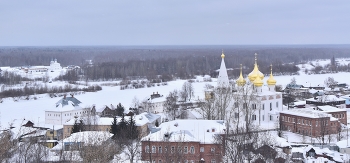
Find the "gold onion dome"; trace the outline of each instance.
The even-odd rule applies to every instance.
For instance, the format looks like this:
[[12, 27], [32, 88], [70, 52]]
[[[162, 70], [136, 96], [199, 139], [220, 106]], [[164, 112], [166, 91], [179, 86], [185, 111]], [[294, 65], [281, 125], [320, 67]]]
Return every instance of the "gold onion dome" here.
[[261, 87], [263, 84], [263, 80], [262, 82], [261, 78], [257, 77], [259, 78], [256, 78], [253, 82], [253, 84], [257, 87]]
[[267, 84], [270, 85], [275, 85], [276, 84], [276, 80], [274, 78], [272, 74], [272, 63], [271, 65], [271, 71], [269, 79], [267, 80]]
[[240, 75], [236, 82], [238, 86], [244, 86], [246, 83], [245, 79], [243, 78], [242, 71], [242, 65], [241, 63], [240, 74]]
[[255, 52], [255, 62], [253, 71], [248, 75], [248, 77], [251, 82], [255, 81], [258, 76], [260, 79], [261, 80], [263, 80], [264, 76], [263, 73], [260, 72], [258, 68], [257, 61], [257, 55]]

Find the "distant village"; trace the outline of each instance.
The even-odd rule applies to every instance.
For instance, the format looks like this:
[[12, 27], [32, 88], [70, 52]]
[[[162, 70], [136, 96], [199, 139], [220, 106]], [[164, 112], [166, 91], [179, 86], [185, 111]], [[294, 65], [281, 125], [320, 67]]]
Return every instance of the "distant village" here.
[[[282, 163], [286, 162], [309, 163], [327, 162], [341, 163], [350, 161], [350, 150], [348, 134], [348, 118], [347, 113], [350, 107], [350, 90], [347, 83], [338, 83], [332, 78], [325, 79], [325, 86], [301, 85], [294, 79], [284, 88], [278, 85], [273, 74], [273, 64], [270, 68], [270, 72], [259, 72], [258, 57], [255, 53], [253, 70], [248, 74], [243, 74], [241, 66], [239, 79], [229, 80], [225, 63], [225, 55], [222, 51], [219, 73], [216, 86], [206, 85], [203, 92], [205, 99], [193, 98], [193, 88], [191, 79], [184, 83], [181, 90], [162, 94], [151, 91], [144, 101], [134, 101], [134, 106], [127, 108], [120, 103], [116, 104], [107, 104], [102, 107], [85, 107], [84, 102], [79, 100], [74, 93], [64, 95], [55, 103], [55, 107], [48, 107], [45, 111], [45, 127], [37, 126], [33, 121], [24, 121], [18, 136], [20, 142], [29, 142], [33, 144], [39, 144], [48, 148], [49, 153], [40, 153], [43, 162], [84, 162], [88, 160], [99, 160], [117, 162], [141, 162], [164, 163], [173, 162], [198, 163], [243, 162], [262, 163], [269, 162]], [[56, 60], [52, 60], [49, 66], [21, 67], [20, 71], [27, 74], [39, 74], [65, 71]], [[205, 75], [203, 81], [211, 81], [211, 76]], [[298, 142], [290, 141], [292, 137], [300, 137]], [[76, 65], [64, 69], [80, 69]], [[12, 129], [1, 131], [4, 135]], [[90, 153], [96, 153], [100, 156], [94, 156]], [[265, 84], [263, 78], [268, 78]]]

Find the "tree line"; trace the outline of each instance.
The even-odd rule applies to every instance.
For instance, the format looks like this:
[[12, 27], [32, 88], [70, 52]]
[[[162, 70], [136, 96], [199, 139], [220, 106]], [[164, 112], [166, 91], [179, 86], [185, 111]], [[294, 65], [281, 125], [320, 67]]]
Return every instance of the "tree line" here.
[[[238, 65], [243, 64], [243, 73], [247, 74], [253, 69], [254, 59], [254, 53], [258, 53], [258, 59], [259, 69], [264, 73], [268, 74], [270, 69], [270, 64], [274, 64], [274, 73], [279, 74], [292, 74], [298, 71], [296, 64], [316, 59], [328, 59], [333, 56], [338, 57], [349, 57], [350, 47], [346, 46], [158, 46], [145, 46], [133, 47], [128, 47], [16, 47], [0, 48], [0, 66], [48, 65], [50, 61], [56, 57], [63, 66], [72, 65], [79, 65], [84, 69], [79, 73], [89, 80], [107, 80], [123, 78], [134, 76], [146, 76], [153, 79], [158, 75], [162, 76], [164, 80], [170, 80], [175, 77], [188, 79], [196, 75], [210, 74], [213, 78], [218, 74], [215, 70], [219, 69], [221, 58], [221, 50], [224, 49], [225, 55], [226, 66], [234, 69], [228, 73], [230, 77], [238, 76], [239, 72]], [[86, 60], [93, 60], [94, 66], [87, 64]]]

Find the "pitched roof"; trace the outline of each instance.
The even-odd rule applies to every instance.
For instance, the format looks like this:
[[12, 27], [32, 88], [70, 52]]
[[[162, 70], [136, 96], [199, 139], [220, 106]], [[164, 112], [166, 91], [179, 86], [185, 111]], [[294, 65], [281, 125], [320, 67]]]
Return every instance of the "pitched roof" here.
[[70, 104], [74, 106], [80, 106], [78, 105], [82, 103], [77, 99], [74, 97], [63, 97], [62, 99], [57, 102], [56, 103], [56, 107], [60, 107], [58, 106], [64, 107]]
[[167, 140], [176, 142], [180, 141], [189, 142], [212, 143], [213, 143], [215, 139], [215, 135], [221, 134], [224, 132], [225, 126], [224, 121], [220, 120], [174, 120], [176, 121], [171, 121], [163, 123], [158, 127], [158, 131], [147, 136], [143, 138], [143, 140], [160, 141]]

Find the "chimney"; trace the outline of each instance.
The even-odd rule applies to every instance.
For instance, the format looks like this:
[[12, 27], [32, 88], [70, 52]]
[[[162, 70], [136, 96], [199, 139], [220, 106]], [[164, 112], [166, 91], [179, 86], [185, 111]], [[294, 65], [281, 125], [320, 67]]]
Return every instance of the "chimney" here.
[[66, 93], [63, 98], [64, 99], [66, 99]]
[[73, 99], [74, 95], [73, 92], [72, 94], [70, 94]]

